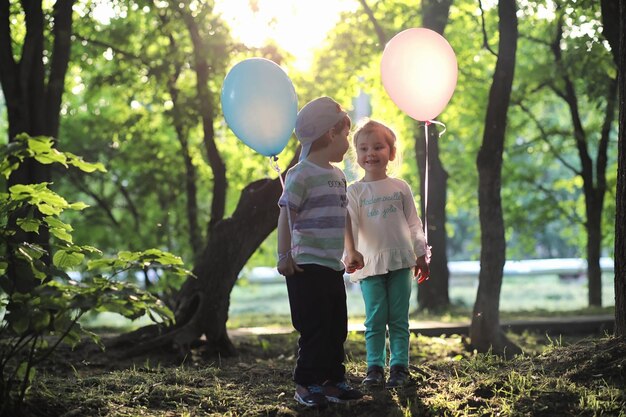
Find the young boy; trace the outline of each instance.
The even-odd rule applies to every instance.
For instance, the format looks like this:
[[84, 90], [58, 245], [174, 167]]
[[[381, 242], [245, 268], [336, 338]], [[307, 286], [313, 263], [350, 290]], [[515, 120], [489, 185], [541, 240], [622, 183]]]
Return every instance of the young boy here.
[[350, 129], [350, 119], [337, 102], [327, 97], [320, 97], [306, 104], [297, 115], [295, 133], [302, 146], [299, 162], [287, 172], [284, 191], [279, 200], [280, 212], [278, 227], [278, 270], [286, 279], [293, 327], [299, 332], [298, 356], [293, 378], [296, 385], [295, 400], [308, 407], [323, 407], [329, 402], [343, 403], [361, 399], [364, 395], [345, 382], [344, 345], [347, 335], [347, 312], [345, 288], [343, 279], [344, 267], [341, 261], [344, 247], [344, 234], [351, 223], [346, 221], [347, 211], [346, 180], [342, 171], [330, 162], [341, 162], [349, 146], [347, 137]]

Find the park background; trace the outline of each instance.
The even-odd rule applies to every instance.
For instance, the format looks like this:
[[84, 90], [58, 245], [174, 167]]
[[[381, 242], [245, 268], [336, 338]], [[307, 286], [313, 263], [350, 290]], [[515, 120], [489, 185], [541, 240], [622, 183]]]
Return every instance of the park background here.
[[[6, 2], [0, 7], [3, 92], [0, 96], [0, 134], [10, 146], [22, 134], [55, 138], [54, 148], [97, 164], [88, 169], [74, 159], [68, 170], [54, 151], [46, 151], [44, 168], [26, 163], [6, 179], [6, 186], [43, 182], [68, 201], [88, 203], [88, 208], [65, 207], [60, 218], [72, 228], [48, 226], [51, 234], [30, 234], [31, 243], [50, 250], [60, 283], [72, 277], [71, 286], [101, 277], [112, 282], [137, 284], [158, 299], [159, 322], [175, 314], [177, 322], [162, 338], [156, 325], [129, 350], [139, 354], [174, 346], [187, 348], [201, 339], [211, 354], [233, 354], [237, 349], [228, 336], [230, 313], [239, 327], [253, 323], [260, 314], [279, 312], [284, 323], [287, 304], [281, 284], [258, 284], [252, 271], [275, 265], [277, 201], [281, 186], [268, 160], [240, 142], [225, 123], [218, 98], [224, 77], [233, 65], [249, 57], [263, 57], [278, 63], [293, 81], [300, 105], [319, 95], [330, 95], [349, 110], [354, 121], [365, 115], [385, 121], [397, 131], [403, 156], [400, 174], [412, 186], [418, 203], [423, 202], [423, 125], [407, 117], [389, 99], [380, 82], [380, 57], [387, 40], [404, 28], [426, 26], [443, 33], [458, 57], [459, 77], [454, 96], [438, 118], [447, 128], [443, 136], [433, 127], [428, 224], [433, 225], [433, 279], [415, 291], [414, 316], [461, 307], [468, 322], [482, 281], [488, 289], [479, 310], [498, 328], [498, 311], [539, 311], [567, 315], [574, 311], [612, 313], [615, 302], [613, 260], [615, 244], [618, 125], [616, 36], [618, 25], [616, 3], [587, 1], [342, 1], [311, 4], [277, 1], [94, 1]], [[101, 314], [106, 310], [145, 320], [146, 305], [105, 303], [100, 298], [91, 305], [79, 305], [81, 323], [110, 328], [120, 325], [115, 317]], [[502, 275], [504, 263], [540, 259], [560, 259], [582, 265], [562, 273], [531, 272], [520, 276]], [[464, 262], [481, 262], [471, 277], [455, 280], [452, 264]], [[283, 173], [298, 155], [295, 138], [277, 158]], [[509, 89], [494, 90], [501, 58], [508, 60]], [[351, 314], [360, 316], [358, 292], [349, 287]], [[21, 230], [32, 232], [38, 213], [29, 214]], [[507, 339], [488, 339], [486, 346], [503, 348], [510, 345]], [[496, 192], [501, 201], [480, 201], [481, 191]], [[22, 330], [5, 315], [2, 323], [9, 332]], [[350, 162], [341, 165], [352, 179], [358, 178]], [[481, 209], [494, 209], [495, 216], [481, 218]], [[22, 277], [3, 265], [9, 280]], [[485, 177], [499, 180], [486, 185]]]

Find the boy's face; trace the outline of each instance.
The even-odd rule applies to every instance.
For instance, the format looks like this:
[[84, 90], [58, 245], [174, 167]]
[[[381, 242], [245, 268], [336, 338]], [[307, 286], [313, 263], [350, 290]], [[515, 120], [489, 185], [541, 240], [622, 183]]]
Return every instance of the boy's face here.
[[348, 134], [349, 136], [349, 127], [346, 123], [341, 131], [336, 131], [332, 128], [329, 133], [331, 138], [331, 142], [329, 146], [330, 154], [330, 162], [341, 162], [343, 158], [349, 147]]

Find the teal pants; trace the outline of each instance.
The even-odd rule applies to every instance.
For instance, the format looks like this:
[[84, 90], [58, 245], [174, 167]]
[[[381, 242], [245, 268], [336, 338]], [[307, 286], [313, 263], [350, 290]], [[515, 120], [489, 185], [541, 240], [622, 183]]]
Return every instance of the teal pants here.
[[401, 269], [402, 270], [391, 271], [385, 274], [367, 277], [360, 283], [366, 311], [365, 332], [368, 367], [375, 366], [385, 367], [386, 361], [386, 341], [387, 327], [389, 332], [390, 359], [389, 366], [399, 365], [408, 368], [409, 360], [408, 356], [410, 335], [409, 328], [409, 306], [411, 291], [411, 268]]

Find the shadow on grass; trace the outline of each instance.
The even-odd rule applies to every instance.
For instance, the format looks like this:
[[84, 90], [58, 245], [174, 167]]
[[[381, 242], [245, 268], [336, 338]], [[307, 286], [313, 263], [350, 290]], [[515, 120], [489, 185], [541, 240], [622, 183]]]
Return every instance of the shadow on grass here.
[[[297, 334], [291, 333], [259, 336], [242, 336], [234, 340], [239, 352], [238, 357], [206, 359], [198, 349], [180, 365], [169, 352], [158, 352], [131, 360], [120, 360], [118, 351], [101, 352], [86, 343], [75, 350], [61, 349], [45, 369], [40, 369], [21, 415], [26, 416], [228, 416], [337, 416], [350, 417], [467, 415], [471, 416], [494, 415], [617, 415], [626, 408], [626, 342], [608, 337], [550, 338], [535, 334], [515, 335], [526, 353], [509, 360], [467, 351], [465, 338], [459, 336], [433, 337], [411, 336], [411, 382], [409, 386], [395, 390], [368, 390], [366, 399], [356, 404], [331, 406], [324, 410], [305, 409], [293, 400], [294, 387], [291, 376], [296, 356]], [[353, 331], [346, 344], [348, 381], [357, 386], [366, 372], [364, 336]]]

